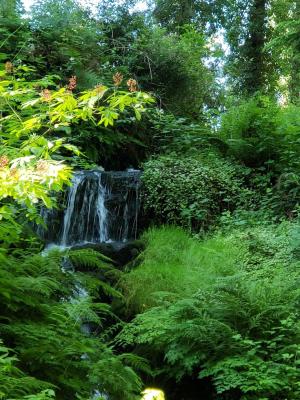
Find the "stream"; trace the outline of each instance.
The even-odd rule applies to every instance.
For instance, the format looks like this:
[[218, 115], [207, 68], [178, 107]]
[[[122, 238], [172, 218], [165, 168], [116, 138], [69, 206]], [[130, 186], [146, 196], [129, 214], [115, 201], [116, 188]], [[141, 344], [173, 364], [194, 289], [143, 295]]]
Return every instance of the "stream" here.
[[[110, 256], [121, 251], [128, 246], [128, 242], [136, 240], [138, 233], [138, 218], [140, 206], [140, 181], [141, 171], [132, 169], [108, 172], [96, 170], [74, 172], [70, 188], [66, 191], [64, 202], [65, 206], [57, 209], [43, 209], [41, 214], [48, 229], [39, 227], [37, 233], [46, 243], [44, 255], [54, 247], [62, 249], [87, 247], [96, 249], [106, 255]], [[79, 283], [75, 289], [73, 295], [68, 301], [75, 303], [89, 294]], [[62, 269], [67, 273], [74, 273], [73, 265], [68, 258], [64, 258]], [[106, 394], [95, 391], [92, 398], [96, 399], [100, 398], [109, 399]], [[82, 328], [88, 335], [90, 330], [88, 325], [83, 324]]]

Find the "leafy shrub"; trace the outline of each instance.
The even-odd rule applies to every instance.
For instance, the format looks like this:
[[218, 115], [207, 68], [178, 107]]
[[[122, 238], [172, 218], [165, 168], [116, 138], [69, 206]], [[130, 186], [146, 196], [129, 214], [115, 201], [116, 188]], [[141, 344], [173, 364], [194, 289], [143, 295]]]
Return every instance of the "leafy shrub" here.
[[288, 215], [300, 201], [300, 182], [299, 178], [300, 168], [299, 158], [300, 154], [300, 110], [299, 106], [290, 105], [281, 109], [277, 117], [277, 126], [276, 133], [279, 142], [278, 147], [279, 156], [278, 161], [274, 166], [276, 173], [277, 180], [273, 190], [271, 200], [277, 206], [276, 212], [283, 210]]
[[271, 271], [279, 267], [289, 268], [298, 259], [300, 246], [299, 229], [299, 217], [293, 222], [284, 220], [279, 223], [274, 223], [269, 218], [269, 214], [265, 215], [264, 211], [260, 210], [257, 212], [251, 212], [243, 210], [237, 210], [236, 214], [231, 215], [227, 213], [221, 217], [221, 223], [219, 227], [218, 233], [222, 234], [230, 240], [234, 240], [243, 243], [243, 249], [241, 261], [244, 270], [251, 271], [264, 268]]
[[211, 152], [205, 155], [191, 156], [187, 155], [179, 157], [176, 153], [154, 158], [144, 164], [143, 186], [144, 211], [157, 223], [179, 224], [195, 231], [206, 228], [214, 222], [216, 218], [223, 210], [235, 208], [239, 201], [247, 195], [247, 191], [243, 189], [242, 182], [247, 170], [221, 159]]
[[231, 108], [222, 118], [219, 133], [220, 138], [226, 142], [229, 146], [229, 153], [245, 163], [249, 167], [258, 167], [278, 157], [278, 146], [276, 138], [276, 118], [280, 108], [271, 100], [267, 97], [258, 95], [242, 102], [238, 105]]
[[10, 349], [3, 345], [2, 341], [0, 341], [0, 398], [3, 399], [7, 398], [6, 395], [14, 393], [14, 395], [18, 394], [20, 396], [25, 393], [29, 390], [35, 391], [45, 387], [46, 389], [36, 395], [22, 396], [22, 399], [28, 398], [34, 400], [45, 400], [53, 397], [54, 391], [50, 389], [51, 385], [38, 380], [32, 377], [28, 376], [15, 366], [16, 362], [19, 360], [14, 356], [10, 355], [11, 351]]
[[300, 167], [299, 163], [300, 149], [300, 130], [299, 107], [292, 105], [281, 107], [273, 100], [265, 96], [257, 95], [242, 102], [238, 105], [233, 107], [223, 116], [218, 134], [220, 139], [227, 145], [227, 154], [234, 157], [248, 166], [255, 168], [250, 186], [263, 188], [261, 183], [265, 184], [265, 194], [261, 200], [265, 208], [273, 210], [275, 214], [279, 215], [291, 213], [300, 200], [300, 186], [299, 177]]
[[185, 153], [194, 154], [204, 149], [212, 150], [213, 149], [218, 149], [221, 153], [225, 153], [227, 149], [226, 143], [211, 132], [210, 125], [210, 121], [193, 122], [189, 119], [184, 117], [178, 117], [162, 109], [148, 109], [147, 116], [149, 121], [147, 128], [148, 137], [150, 132], [151, 141], [148, 145], [151, 155], [156, 154], [177, 152], [181, 154]]
[[257, 95], [234, 106], [223, 116], [218, 134], [220, 138], [226, 142], [229, 146], [229, 152], [246, 164], [255, 167], [264, 165], [278, 175], [288, 172], [299, 170], [299, 165], [298, 156], [300, 152], [299, 144], [300, 130], [299, 107], [292, 105], [281, 107], [268, 97]]

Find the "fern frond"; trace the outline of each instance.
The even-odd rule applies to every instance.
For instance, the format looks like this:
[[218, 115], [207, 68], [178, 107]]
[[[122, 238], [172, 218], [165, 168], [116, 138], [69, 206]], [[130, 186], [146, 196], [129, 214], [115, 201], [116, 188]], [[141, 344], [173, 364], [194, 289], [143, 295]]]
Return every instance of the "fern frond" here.
[[92, 249], [81, 249], [77, 250], [70, 250], [67, 254], [71, 261], [74, 265], [76, 267], [94, 268], [106, 271], [107, 270], [111, 270], [113, 261], [109, 258], [98, 252]]

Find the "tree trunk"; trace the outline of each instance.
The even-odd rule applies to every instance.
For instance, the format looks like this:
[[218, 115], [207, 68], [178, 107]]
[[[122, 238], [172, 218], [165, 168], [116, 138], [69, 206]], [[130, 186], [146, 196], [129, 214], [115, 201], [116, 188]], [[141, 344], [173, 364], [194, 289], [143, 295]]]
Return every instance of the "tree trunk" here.
[[243, 63], [243, 69], [242, 73], [243, 79], [243, 87], [247, 94], [251, 95], [260, 90], [263, 90], [266, 82], [266, 61], [264, 52], [264, 48], [266, 39], [266, 34], [267, 26], [266, 28], [267, 10], [266, 8], [267, 4], [267, 0], [253, 0], [253, 2], [249, 15], [248, 34], [241, 52], [241, 55]]
[[[300, 30], [299, 33], [299, 37], [294, 44], [293, 49], [293, 53], [291, 61], [291, 66], [290, 81], [289, 88], [291, 101], [296, 104], [300, 104]], [[299, 21], [300, 19], [300, 3], [297, 1], [294, 15], [292, 20]]]

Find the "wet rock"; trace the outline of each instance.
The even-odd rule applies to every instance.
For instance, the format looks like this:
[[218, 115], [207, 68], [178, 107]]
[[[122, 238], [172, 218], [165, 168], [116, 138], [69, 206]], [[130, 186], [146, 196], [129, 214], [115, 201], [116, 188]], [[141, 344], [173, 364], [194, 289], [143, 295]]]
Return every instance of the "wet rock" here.
[[93, 244], [93, 243], [82, 244], [73, 246], [72, 247], [73, 250], [80, 249], [92, 249], [108, 257], [118, 266], [124, 266], [130, 262], [138, 256], [144, 249], [144, 245], [142, 241], [138, 240], [131, 240], [133, 241], [122, 242], [100, 243]]

